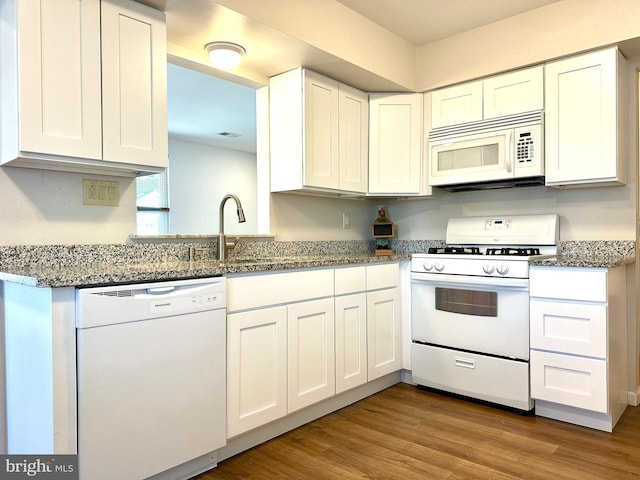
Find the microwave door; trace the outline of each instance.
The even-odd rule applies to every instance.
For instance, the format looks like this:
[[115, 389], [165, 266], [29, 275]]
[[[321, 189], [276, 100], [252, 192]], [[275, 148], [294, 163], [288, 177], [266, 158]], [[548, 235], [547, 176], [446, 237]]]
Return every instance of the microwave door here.
[[430, 186], [449, 185], [507, 179], [514, 177], [512, 153], [513, 130], [487, 133], [467, 137], [451, 139], [445, 139], [429, 142]]

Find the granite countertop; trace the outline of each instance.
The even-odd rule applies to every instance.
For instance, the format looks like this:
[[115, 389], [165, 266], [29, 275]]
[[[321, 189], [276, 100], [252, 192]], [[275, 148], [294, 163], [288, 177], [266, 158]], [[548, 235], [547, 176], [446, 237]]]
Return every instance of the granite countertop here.
[[[60, 287], [91, 286], [202, 278], [234, 274], [410, 260], [412, 253], [426, 252], [430, 247], [445, 245], [441, 240], [396, 241], [392, 244], [395, 254], [377, 256], [373, 254], [374, 244], [368, 241], [343, 241], [239, 242], [226, 262], [217, 262], [217, 245], [211, 242], [86, 245], [0, 246], [0, 280], [37, 287]], [[560, 241], [556, 255], [531, 257], [529, 265], [540, 266], [611, 268], [632, 263], [635, 259], [635, 241]]]
[[532, 257], [529, 262], [530, 266], [550, 266], [571, 267], [594, 268], [613, 268], [633, 263], [635, 262], [635, 256], [608, 255], [583, 253], [581, 254], [562, 254], [546, 256]]
[[531, 266], [549, 266], [595, 268], [613, 268], [633, 263], [635, 262], [635, 241], [564, 241], [559, 244], [556, 255], [532, 257], [529, 262]]
[[211, 277], [232, 274], [345, 265], [408, 260], [410, 255], [376, 256], [372, 254], [355, 254], [327, 255], [306, 255], [268, 258], [250, 257], [232, 258], [224, 262], [209, 259], [192, 261], [174, 260], [153, 262], [149, 261], [126, 263], [108, 263], [100, 262], [61, 266], [51, 265], [18, 266], [11, 268], [3, 268], [0, 272], [0, 280], [8, 281], [36, 287], [92, 286]]

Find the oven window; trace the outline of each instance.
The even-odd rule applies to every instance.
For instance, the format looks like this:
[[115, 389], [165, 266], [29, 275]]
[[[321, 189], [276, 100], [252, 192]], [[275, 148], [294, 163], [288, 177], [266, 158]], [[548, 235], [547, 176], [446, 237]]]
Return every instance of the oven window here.
[[437, 287], [435, 289], [436, 310], [444, 311], [454, 313], [478, 316], [497, 317], [498, 313], [497, 302], [497, 292], [493, 292]]

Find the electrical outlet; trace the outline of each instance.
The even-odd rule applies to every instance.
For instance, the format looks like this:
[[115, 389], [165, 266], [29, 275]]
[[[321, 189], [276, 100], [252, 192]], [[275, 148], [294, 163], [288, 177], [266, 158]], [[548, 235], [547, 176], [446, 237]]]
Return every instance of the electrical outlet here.
[[350, 213], [346, 212], [343, 212], [342, 222], [343, 228], [344, 229], [350, 229], [351, 227], [351, 218]]
[[84, 185], [83, 204], [88, 205], [117, 206], [119, 205], [119, 182], [115, 181], [104, 181], [100, 180], [84, 179], [83, 183]]

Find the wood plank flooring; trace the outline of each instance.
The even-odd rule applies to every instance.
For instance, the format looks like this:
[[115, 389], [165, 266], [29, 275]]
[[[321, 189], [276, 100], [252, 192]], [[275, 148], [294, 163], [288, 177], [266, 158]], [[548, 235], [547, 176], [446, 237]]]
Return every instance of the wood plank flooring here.
[[220, 463], [218, 467], [198, 476], [197, 480], [352, 479], [408, 480], [415, 479], [477, 480], [512, 480], [517, 479], [552, 480], [599, 480], [640, 479], [640, 407], [628, 407], [612, 434], [533, 416], [522, 416], [515, 413], [423, 390], [401, 383]]

